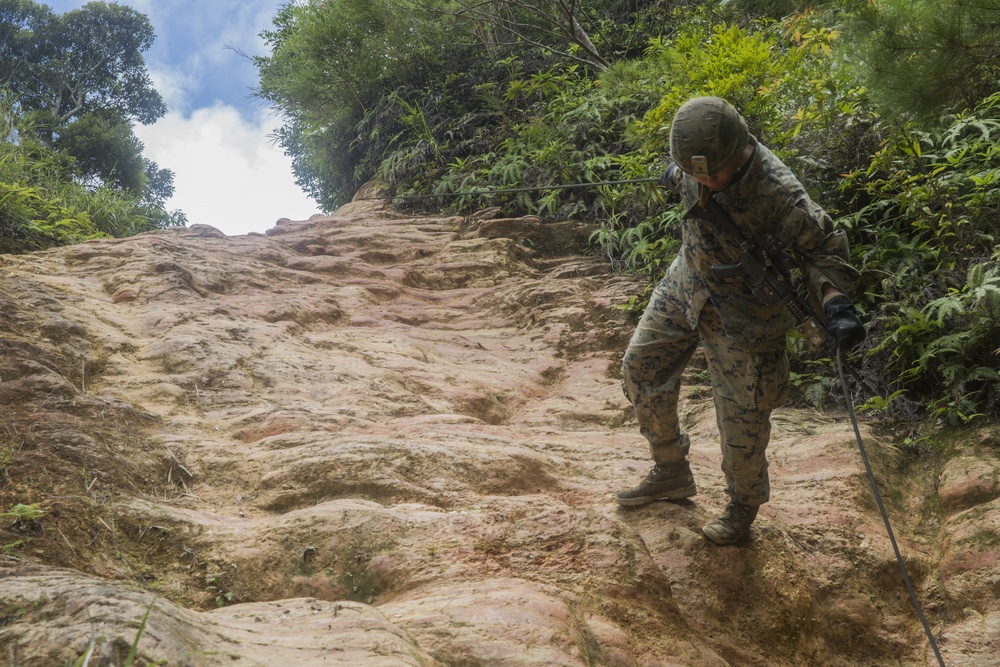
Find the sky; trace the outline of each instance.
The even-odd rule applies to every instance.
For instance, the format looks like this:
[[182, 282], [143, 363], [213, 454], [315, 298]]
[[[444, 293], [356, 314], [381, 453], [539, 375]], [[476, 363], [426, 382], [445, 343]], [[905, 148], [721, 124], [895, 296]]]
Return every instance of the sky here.
[[[255, 67], [232, 49], [253, 55], [267, 55], [267, 48], [259, 33], [271, 27], [274, 15], [289, 0], [117, 0], [117, 4], [130, 6], [150, 18], [157, 41], [144, 55], [153, 83], [168, 106], [168, 114], [153, 125], [135, 127], [136, 136], [145, 144], [144, 156], [174, 172], [175, 195], [166, 204], [168, 210], [181, 209], [187, 214], [188, 224], [209, 224], [230, 235], [267, 231], [279, 218], [306, 219], [320, 209], [294, 182], [290, 160], [269, 137], [281, 123], [279, 116], [250, 95], [257, 84]], [[83, 6], [88, 0], [36, 0], [60, 14]]]

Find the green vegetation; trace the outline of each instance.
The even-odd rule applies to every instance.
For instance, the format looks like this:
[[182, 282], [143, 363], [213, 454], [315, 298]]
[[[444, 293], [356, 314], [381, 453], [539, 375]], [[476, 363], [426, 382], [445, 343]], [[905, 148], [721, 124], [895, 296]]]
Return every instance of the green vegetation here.
[[35, 504], [15, 504], [10, 510], [0, 513], [0, 518], [5, 519], [12, 519], [16, 522], [23, 522], [34, 521], [44, 516], [45, 512]]
[[[127, 655], [123, 663], [123, 667], [132, 667], [139, 658], [138, 647], [155, 603], [154, 599], [149, 605], [140, 623], [135, 637]], [[89, 663], [91, 657], [99, 644], [106, 639], [102, 636], [91, 641], [86, 652], [73, 664], [73, 667], [86, 667]], [[154, 663], [146, 663], [152, 665], [163, 665], [168, 663], [162, 660]]]
[[206, 591], [214, 595], [214, 600], [217, 607], [222, 607], [235, 602], [235, 595], [226, 587], [221, 574], [211, 574], [206, 577]]
[[[40, 533], [42, 528], [41, 519], [47, 513], [35, 504], [15, 504], [8, 510], [0, 513], [0, 520], [12, 520], [9, 528], [20, 533]], [[12, 555], [15, 550], [24, 544], [19, 540], [14, 543], [4, 545], [3, 550], [4, 555]]]
[[[886, 414], [935, 417], [954, 423], [1000, 416], [998, 239], [1000, 120], [999, 0], [818, 0], [807, 10], [784, 0], [588, 0], [579, 4], [493, 2], [487, 16], [461, 0], [310, 0], [284, 6], [264, 36], [273, 52], [255, 61], [260, 73], [260, 97], [278, 106], [288, 119], [280, 137], [301, 184], [329, 210], [345, 202], [370, 179], [394, 194], [469, 193], [494, 189], [654, 177], [664, 169], [671, 115], [690, 95], [718, 94], [742, 108], [754, 134], [781, 156], [850, 236], [855, 262], [863, 274], [853, 296], [868, 320], [870, 337], [852, 360], [877, 393], [868, 406]], [[618, 268], [657, 280], [677, 249], [680, 212], [657, 186], [634, 184], [419, 200], [415, 207], [464, 211], [500, 204], [507, 215], [536, 214], [546, 219], [581, 218], [597, 224], [592, 241]], [[794, 377], [804, 400], [821, 404], [834, 394], [830, 360], [816, 357], [792, 340]], [[642, 293], [625, 308], [641, 308]]]
[[132, 667], [138, 655], [138, 646], [156, 600], [150, 601], [150, 603], [141, 621], [137, 631], [136, 636], [131, 646], [125, 662], [125, 667]]
[[17, 551], [25, 545], [24, 541], [19, 539], [13, 542], [5, 544], [0, 548], [0, 554], [10, 557], [13, 557]]
[[0, 0], [0, 164], [0, 252], [22, 252], [105, 236], [122, 236], [185, 223], [183, 213], [166, 211], [163, 202], [173, 194], [173, 174], [142, 156], [143, 146], [133, 133], [133, 123], [150, 124], [165, 114], [165, 105], [151, 84], [142, 55], [152, 44], [154, 34], [146, 16], [116, 3], [93, 2], [59, 16], [43, 4], [25, 0]]

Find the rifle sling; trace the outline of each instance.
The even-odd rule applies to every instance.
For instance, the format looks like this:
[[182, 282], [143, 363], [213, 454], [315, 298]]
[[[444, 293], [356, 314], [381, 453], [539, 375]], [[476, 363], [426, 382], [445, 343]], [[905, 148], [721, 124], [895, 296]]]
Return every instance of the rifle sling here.
[[708, 187], [701, 186], [702, 191], [699, 202], [688, 209], [685, 215], [692, 215], [713, 225], [716, 229], [732, 236], [741, 247], [749, 241], [718, 201], [714, 199]]

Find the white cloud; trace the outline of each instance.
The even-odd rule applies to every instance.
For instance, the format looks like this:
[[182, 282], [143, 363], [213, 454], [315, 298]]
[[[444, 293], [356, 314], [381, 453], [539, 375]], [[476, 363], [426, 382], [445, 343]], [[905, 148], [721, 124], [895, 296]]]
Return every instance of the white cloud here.
[[[290, 160], [267, 139], [280, 122], [249, 98], [251, 88], [257, 84], [254, 66], [225, 46], [231, 46], [250, 54], [267, 53], [259, 32], [272, 26], [272, 17], [289, 0], [117, 0], [147, 15], [158, 37], [154, 46], [146, 55], [151, 78], [169, 108], [169, 114], [151, 126], [136, 125], [135, 133], [145, 145], [144, 155], [174, 172], [175, 195], [167, 203], [168, 209], [182, 209], [191, 224], [208, 223], [231, 235], [269, 229], [278, 218], [306, 219], [319, 209], [294, 183]], [[60, 13], [82, 6], [87, 0], [49, 0], [48, 4]]]
[[190, 69], [185, 70], [175, 67], [154, 68], [150, 66], [150, 77], [154, 87], [160, 94], [169, 110], [180, 110], [188, 107], [192, 91], [196, 89], [198, 85], [197, 77]]
[[196, 110], [188, 118], [173, 111], [154, 125], [136, 127], [136, 134], [145, 145], [144, 155], [175, 173], [175, 195], [167, 203], [167, 209], [182, 209], [187, 215], [189, 224], [209, 224], [230, 235], [267, 231], [280, 218], [305, 219], [319, 210], [315, 202], [308, 198], [294, 182], [289, 158], [268, 138], [278, 124], [278, 119], [262, 108], [250, 121], [234, 107], [217, 105]]

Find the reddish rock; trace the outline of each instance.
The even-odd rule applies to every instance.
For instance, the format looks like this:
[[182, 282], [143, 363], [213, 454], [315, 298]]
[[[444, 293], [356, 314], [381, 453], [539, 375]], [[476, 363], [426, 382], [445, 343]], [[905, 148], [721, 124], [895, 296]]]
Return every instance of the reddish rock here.
[[[712, 400], [693, 374], [680, 405], [700, 494], [690, 500], [622, 511], [612, 495], [642, 478], [651, 462], [620, 388], [618, 364], [633, 325], [622, 305], [642, 287], [588, 252], [585, 225], [499, 218], [494, 210], [471, 217], [412, 217], [359, 199], [332, 215], [281, 221], [265, 234], [229, 237], [205, 225], [4, 258], [0, 357], [2, 510], [35, 503], [44, 515], [6, 526], [0, 592], [0, 660], [23, 665], [74, 664], [94, 645], [93, 665], [127, 654], [149, 602], [156, 601], [139, 649], [143, 661], [185, 665], [416, 665], [827, 666], [933, 665], [858, 456], [852, 429], [842, 415], [788, 408], [775, 411], [770, 451], [772, 494], [745, 544], [720, 549], [699, 532], [725, 505]], [[1000, 609], [996, 457], [969, 447], [940, 471], [940, 498], [933, 493], [937, 470], [897, 479], [903, 455], [865, 431], [909, 572], [951, 667], [995, 665], [996, 619]]]

